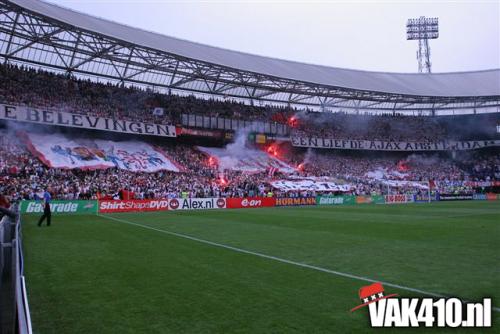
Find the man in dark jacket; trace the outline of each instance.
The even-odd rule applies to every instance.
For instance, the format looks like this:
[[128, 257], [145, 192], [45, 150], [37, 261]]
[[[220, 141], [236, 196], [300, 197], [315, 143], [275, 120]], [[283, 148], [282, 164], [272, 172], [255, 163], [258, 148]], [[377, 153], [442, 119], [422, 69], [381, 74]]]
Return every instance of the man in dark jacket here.
[[51, 210], [50, 208], [51, 196], [48, 188], [43, 194], [42, 201], [42, 205], [44, 209], [44, 213], [43, 214], [40, 218], [38, 222], [38, 226], [40, 227], [44, 219], [47, 219], [47, 226], [51, 226]]

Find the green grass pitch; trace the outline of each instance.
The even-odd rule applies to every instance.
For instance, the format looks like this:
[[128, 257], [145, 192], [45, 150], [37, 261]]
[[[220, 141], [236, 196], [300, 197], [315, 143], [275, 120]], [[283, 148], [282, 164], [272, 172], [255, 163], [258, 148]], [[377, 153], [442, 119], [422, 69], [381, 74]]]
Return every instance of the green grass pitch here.
[[[35, 333], [356, 333], [371, 332], [366, 308], [352, 313], [350, 309], [359, 304], [357, 290], [369, 282], [238, 251], [242, 250], [448, 296], [456, 296], [472, 301], [492, 296], [494, 306], [500, 308], [500, 202], [450, 202], [429, 204], [283, 208], [114, 214], [107, 216], [53, 216], [53, 226], [36, 227], [36, 216], [23, 216], [23, 229], [26, 273], [30, 306]], [[424, 296], [418, 293], [385, 285], [386, 292], [407, 296]], [[500, 313], [494, 310], [492, 332], [499, 332]], [[168, 231], [215, 243], [211, 244], [162, 232]], [[471, 333], [470, 329], [449, 331]], [[388, 332], [408, 332], [401, 329]]]

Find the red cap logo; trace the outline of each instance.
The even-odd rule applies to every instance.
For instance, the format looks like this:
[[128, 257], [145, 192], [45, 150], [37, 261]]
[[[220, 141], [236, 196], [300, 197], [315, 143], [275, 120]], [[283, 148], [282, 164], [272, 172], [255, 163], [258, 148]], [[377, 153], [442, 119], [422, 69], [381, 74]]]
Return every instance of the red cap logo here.
[[361, 287], [359, 290], [359, 296], [362, 304], [355, 307], [350, 311], [352, 312], [360, 308], [383, 299], [393, 297], [398, 295], [396, 294], [385, 295], [384, 289], [381, 283], [377, 282], [370, 285]]

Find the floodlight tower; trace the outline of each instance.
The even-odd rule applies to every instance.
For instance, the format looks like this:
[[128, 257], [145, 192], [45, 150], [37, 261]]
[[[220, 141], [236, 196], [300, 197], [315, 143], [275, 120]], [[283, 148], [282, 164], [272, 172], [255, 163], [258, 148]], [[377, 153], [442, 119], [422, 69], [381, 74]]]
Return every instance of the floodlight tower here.
[[420, 73], [426, 72], [431, 73], [430, 48], [428, 40], [431, 39], [436, 39], [439, 37], [438, 24], [438, 18], [428, 18], [421, 16], [420, 18], [414, 19], [408, 19], [406, 27], [407, 27], [407, 40], [418, 40], [419, 46], [417, 53], [418, 69]]

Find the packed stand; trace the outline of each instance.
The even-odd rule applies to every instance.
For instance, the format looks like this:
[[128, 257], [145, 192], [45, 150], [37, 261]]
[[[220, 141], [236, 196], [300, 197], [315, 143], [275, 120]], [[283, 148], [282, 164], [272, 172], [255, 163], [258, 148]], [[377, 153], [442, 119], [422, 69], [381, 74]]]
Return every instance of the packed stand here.
[[[137, 87], [98, 83], [90, 80], [82, 80], [75, 77], [17, 65], [0, 64], [0, 76], [4, 79], [0, 80], [0, 103], [14, 104], [40, 108], [45, 108], [68, 112], [115, 119], [163, 124], [180, 124], [180, 115], [184, 113], [205, 115], [250, 120], [272, 120], [276, 122], [286, 123], [287, 117], [297, 111], [292, 109], [277, 107], [255, 107], [232, 101], [227, 101], [212, 99], [202, 99], [191, 96], [182, 96], [161, 94], [150, 90], [144, 90]], [[153, 114], [154, 108], [163, 108], [163, 114]]]
[[180, 173], [165, 171], [153, 173], [137, 173], [115, 168], [92, 170], [67, 169], [49, 168], [32, 155], [20, 141], [14, 136], [0, 132], [0, 191], [16, 198], [29, 199], [35, 199], [38, 193], [45, 189], [49, 189], [55, 199], [94, 199], [99, 198], [116, 199], [123, 198], [123, 190], [134, 193], [133, 197], [137, 199], [186, 197], [214, 197], [257, 196], [267, 194], [270, 190], [270, 186], [263, 181], [266, 175], [245, 175], [240, 172], [231, 172], [219, 173], [216, 168], [207, 164], [208, 157], [191, 147], [182, 145], [162, 147], [177, 163], [183, 167]]
[[290, 136], [299, 137], [312, 137], [339, 139], [362, 140], [433, 142], [444, 140], [471, 140], [500, 139], [499, 135], [496, 131], [495, 125], [500, 122], [500, 114], [471, 115], [450, 117], [446, 116], [435, 117], [421, 116], [387, 115], [355, 115], [343, 113], [311, 113], [303, 112], [296, 115]]
[[[94, 170], [65, 169], [49, 168], [29, 152], [24, 144], [14, 135], [0, 131], [0, 185], [2, 192], [18, 198], [33, 199], [42, 189], [50, 189], [55, 199], [92, 199], [99, 198], [116, 199], [123, 198], [123, 190], [133, 193], [133, 197], [138, 199], [188, 197], [241, 197], [264, 196], [315, 196], [315, 192], [285, 192], [274, 189], [269, 185], [272, 180], [289, 178], [290, 176], [278, 172], [270, 174], [267, 170], [259, 173], [245, 173], [238, 171], [221, 171], [209, 161], [210, 157], [188, 145], [163, 145], [163, 149], [176, 163], [182, 167], [179, 173], [164, 171], [153, 173], [138, 173], [114, 168]], [[370, 156], [355, 154], [341, 154], [333, 152], [319, 153], [313, 150], [288, 152], [290, 156], [289, 161], [298, 169], [294, 177], [315, 178], [327, 177], [341, 184], [352, 184], [352, 194], [385, 194], [389, 192], [406, 192], [410, 193], [422, 190], [415, 187], [415, 183], [395, 186], [388, 190], [387, 181], [410, 181], [426, 185], [431, 180], [441, 192], [456, 191], [457, 187], [463, 187], [463, 181], [471, 181], [500, 180], [500, 155], [491, 154], [482, 156], [471, 154], [460, 160], [455, 160], [429, 155], [411, 155], [405, 158], [387, 155]], [[472, 191], [471, 187], [461, 189], [461, 191]]]
[[[427, 117], [392, 115], [360, 115], [340, 112], [334, 113], [303, 111], [288, 107], [270, 106], [253, 106], [227, 99], [204, 99], [193, 96], [184, 96], [161, 94], [152, 90], [145, 90], [137, 87], [99, 83], [70, 76], [16, 65], [0, 64], [0, 103], [21, 105], [116, 119], [161, 124], [181, 124], [181, 115], [185, 114], [210, 116], [252, 121], [264, 121], [290, 125], [293, 136], [312, 136], [339, 139], [407, 141], [436, 141], [446, 139], [480, 140], [498, 138], [495, 128], [500, 122], [500, 113], [481, 115]], [[162, 112], [154, 113], [154, 108], [161, 108]]]

